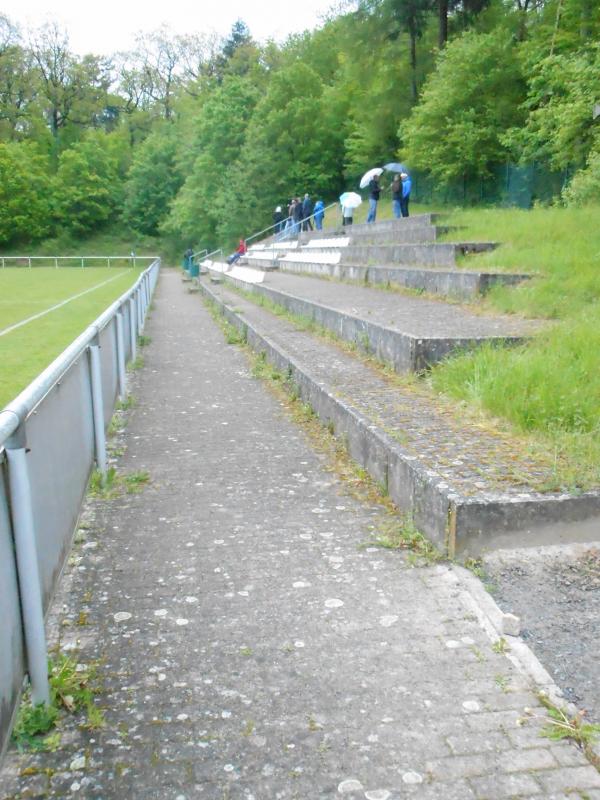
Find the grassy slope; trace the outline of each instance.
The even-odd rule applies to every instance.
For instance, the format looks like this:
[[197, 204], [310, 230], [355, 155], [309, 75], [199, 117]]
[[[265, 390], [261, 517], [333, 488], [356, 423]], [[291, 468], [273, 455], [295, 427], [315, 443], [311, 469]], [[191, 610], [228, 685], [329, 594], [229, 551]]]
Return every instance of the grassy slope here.
[[561, 465], [562, 483], [584, 487], [600, 485], [600, 272], [600, 208], [564, 209], [556, 208], [527, 211], [496, 209], [457, 210], [447, 217], [451, 224], [463, 226], [459, 238], [496, 240], [504, 244], [496, 250], [468, 262], [474, 264], [537, 272], [537, 278], [513, 290], [501, 289], [494, 291], [486, 302], [497, 309], [556, 320], [527, 346], [507, 349], [483, 348], [475, 353], [450, 359], [432, 371], [431, 380], [434, 389], [477, 406], [491, 414], [508, 420], [521, 430], [534, 433], [543, 446], [552, 449]]

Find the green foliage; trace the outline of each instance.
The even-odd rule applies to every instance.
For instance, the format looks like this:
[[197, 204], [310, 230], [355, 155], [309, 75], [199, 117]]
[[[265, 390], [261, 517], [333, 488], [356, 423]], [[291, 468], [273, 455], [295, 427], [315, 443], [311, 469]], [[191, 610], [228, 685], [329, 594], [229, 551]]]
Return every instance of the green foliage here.
[[211, 93], [195, 118], [189, 142], [180, 156], [180, 171], [185, 177], [182, 187], [172, 204], [170, 215], [162, 227], [165, 233], [177, 236], [188, 243], [201, 243], [210, 250], [217, 246], [216, 229], [223, 217], [232, 213], [221, 196], [228, 190], [241, 197], [248, 189], [248, 183], [241, 166], [232, 167], [238, 158], [245, 139], [245, 128], [258, 97], [257, 89], [250, 81], [237, 77], [229, 77]]
[[94, 730], [104, 726], [104, 714], [94, 701], [94, 695], [99, 692], [98, 679], [95, 667], [86, 667], [61, 653], [48, 660], [48, 674], [50, 693], [50, 701], [48, 705], [40, 704], [35, 706], [31, 705], [29, 690], [24, 696], [12, 734], [13, 740], [19, 750], [37, 750], [56, 749], [60, 743], [60, 733], [46, 736], [55, 726], [64, 712], [73, 713], [83, 713], [85, 717], [83, 726]]
[[562, 198], [565, 203], [570, 206], [582, 206], [591, 204], [600, 205], [600, 148], [591, 151], [588, 157], [586, 167], [578, 171], [569, 185], [562, 191]]
[[600, 142], [592, 116], [592, 110], [600, 95], [600, 46], [590, 51], [579, 51], [573, 54], [550, 55], [527, 66], [529, 72], [527, 97], [522, 106], [527, 113], [525, 125], [520, 124], [507, 132], [503, 139], [523, 162], [545, 160], [554, 168], [561, 168], [569, 165], [582, 166], [593, 144]]
[[51, 230], [51, 207], [53, 188], [53, 182], [48, 174], [49, 168], [49, 161], [39, 154], [36, 147], [29, 143], [0, 143], [0, 244], [10, 244], [28, 239], [33, 241], [49, 234]]
[[600, 479], [600, 375], [597, 356], [600, 348], [600, 279], [597, 268], [597, 254], [600, 250], [600, 231], [594, 221], [598, 219], [598, 208], [584, 209], [536, 209], [532, 211], [471, 211], [453, 215], [452, 220], [466, 222], [465, 237], [506, 238], [507, 246], [476, 260], [481, 265], [501, 264], [539, 270], [541, 275], [513, 290], [499, 289], [491, 293], [491, 302], [504, 309], [525, 311], [532, 316], [548, 315], [559, 319], [554, 324], [546, 327], [525, 346], [507, 348], [485, 346], [472, 353], [454, 357], [433, 368], [430, 378], [435, 389], [509, 421], [523, 432], [537, 434], [546, 452], [555, 454], [555, 485], [547, 488], [595, 486]]
[[464, 175], [486, 176], [490, 164], [507, 158], [507, 150], [502, 141], [502, 136], [508, 127], [518, 124], [524, 114], [518, 109], [525, 92], [524, 83], [512, 33], [507, 29], [501, 28], [485, 34], [469, 31], [449, 44], [438, 60], [436, 68], [425, 84], [421, 100], [407, 121], [401, 125], [400, 134], [405, 146], [400, 152], [412, 166], [425, 168], [442, 182]]
[[58, 193], [57, 216], [60, 224], [78, 236], [86, 234], [104, 226], [115, 218], [122, 202], [122, 183], [119, 179], [117, 160], [110, 146], [110, 136], [101, 132], [90, 131], [83, 140], [61, 154], [57, 174], [57, 189]]
[[123, 220], [135, 230], [145, 234], [157, 235], [160, 223], [167, 217], [170, 204], [182, 182], [179, 172], [176, 168], [175, 160], [177, 143], [173, 126], [165, 125], [156, 130], [137, 148], [125, 187], [125, 200], [123, 212]]

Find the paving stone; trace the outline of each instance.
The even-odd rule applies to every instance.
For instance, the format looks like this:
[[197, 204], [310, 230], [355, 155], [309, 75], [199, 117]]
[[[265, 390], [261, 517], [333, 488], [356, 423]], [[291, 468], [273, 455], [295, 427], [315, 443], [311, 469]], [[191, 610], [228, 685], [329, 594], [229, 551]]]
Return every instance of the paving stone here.
[[525, 794], [538, 795], [542, 795], [542, 790], [538, 782], [532, 776], [523, 773], [506, 775], [496, 773], [485, 777], [474, 777], [469, 779], [478, 800], [498, 800], [502, 798], [519, 796]]
[[540, 774], [539, 779], [544, 788], [548, 791], [571, 791], [593, 789], [600, 789], [600, 774], [593, 766], [589, 765], [584, 767], [563, 768], [562, 770], [545, 774]]

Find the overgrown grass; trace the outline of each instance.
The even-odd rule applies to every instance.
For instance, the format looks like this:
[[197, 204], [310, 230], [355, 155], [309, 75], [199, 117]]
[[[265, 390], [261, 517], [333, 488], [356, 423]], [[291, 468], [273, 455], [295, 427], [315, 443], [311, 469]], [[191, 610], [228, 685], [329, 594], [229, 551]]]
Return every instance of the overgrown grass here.
[[535, 278], [514, 289], [496, 288], [490, 295], [490, 300], [499, 310], [552, 319], [565, 319], [577, 314], [585, 307], [595, 307], [600, 299], [600, 207], [591, 206], [586, 208], [536, 208], [529, 211], [520, 209], [470, 209], [456, 210], [444, 217], [444, 224], [459, 226], [460, 230], [451, 232], [444, 237], [449, 240], [491, 240], [501, 244], [496, 250], [466, 258], [464, 266], [490, 267], [537, 274]]
[[497, 417], [508, 419], [519, 430], [535, 434], [543, 447], [566, 465], [563, 481], [571, 487], [589, 488], [600, 484], [600, 271], [600, 208], [570, 209], [551, 208], [528, 211], [509, 209], [455, 211], [449, 216], [449, 223], [466, 226], [455, 238], [500, 240], [505, 243], [497, 250], [468, 260], [470, 266], [502, 266], [517, 271], [538, 271], [538, 277], [514, 289], [494, 289], [487, 302], [500, 310], [556, 320], [527, 344], [516, 348], [483, 347], [472, 353], [451, 358], [434, 368], [429, 379], [434, 389], [474, 405]]

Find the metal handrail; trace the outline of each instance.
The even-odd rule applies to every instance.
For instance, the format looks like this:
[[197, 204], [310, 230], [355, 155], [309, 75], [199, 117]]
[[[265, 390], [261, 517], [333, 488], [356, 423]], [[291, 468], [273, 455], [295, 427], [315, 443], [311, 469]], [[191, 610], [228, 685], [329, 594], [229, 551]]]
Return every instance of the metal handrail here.
[[204, 258], [204, 260], [206, 260], [210, 258], [212, 256], [218, 253], [223, 254], [223, 252], [222, 248], [219, 248], [207, 254]]
[[208, 252], [207, 248], [200, 250], [192, 254], [191, 258], [193, 259], [197, 256], [204, 254], [205, 259], [207, 257], [206, 255]]
[[[262, 234], [279, 226], [284, 222], [286, 222], [292, 218], [288, 216], [283, 220], [268, 227], [250, 236], [245, 238], [246, 244]], [[295, 222], [292, 220], [292, 224], [301, 225], [308, 220], [312, 219], [314, 216], [314, 212], [309, 215]], [[338, 204], [338, 201], [334, 201], [323, 208], [323, 212]], [[285, 229], [279, 231], [283, 233]]]
[[148, 260], [152, 262], [157, 260], [158, 256], [141, 256], [129, 254], [130, 255], [96, 256], [28, 256], [6, 255], [0, 256], [2, 269], [6, 267], [6, 261], [24, 261], [28, 262], [28, 268], [32, 268], [32, 261], [43, 260], [54, 262], [54, 265], [57, 269], [59, 261], [80, 261], [82, 269], [84, 266], [84, 261], [89, 260], [102, 261], [106, 260], [109, 267], [111, 260], [130, 261], [134, 267], [136, 261]]

